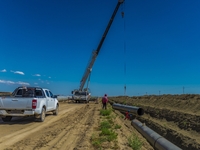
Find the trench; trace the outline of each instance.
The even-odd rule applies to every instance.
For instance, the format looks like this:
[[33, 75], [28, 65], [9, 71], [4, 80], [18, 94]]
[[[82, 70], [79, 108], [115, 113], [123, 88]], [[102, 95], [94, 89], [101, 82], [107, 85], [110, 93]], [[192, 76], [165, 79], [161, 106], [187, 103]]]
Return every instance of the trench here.
[[[153, 107], [140, 105], [140, 107], [144, 109], [145, 113], [143, 116], [139, 116], [133, 115], [131, 119], [135, 119], [135, 118], [141, 122], [144, 123], [151, 129], [165, 138], [172, 143], [184, 150], [199, 150], [200, 148], [200, 135], [199, 130], [200, 132], [200, 126], [199, 122], [200, 120], [200, 116], [173, 111], [171, 111], [167, 109], [161, 109]], [[119, 103], [117, 101], [111, 100], [110, 99], [112, 105], [113, 102]]]

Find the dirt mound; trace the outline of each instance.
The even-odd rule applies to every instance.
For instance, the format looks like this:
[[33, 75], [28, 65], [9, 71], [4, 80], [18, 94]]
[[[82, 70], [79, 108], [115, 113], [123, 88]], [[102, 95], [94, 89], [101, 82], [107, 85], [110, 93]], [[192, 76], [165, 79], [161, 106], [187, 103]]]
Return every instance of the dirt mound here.
[[183, 149], [188, 150], [196, 150], [200, 149], [200, 133], [199, 135], [200, 129], [200, 106], [199, 95], [187, 94], [182, 95], [167, 95], [157, 96], [153, 95], [151, 96], [129, 97], [115, 97], [111, 98], [114, 102], [124, 104], [136, 106], [141, 107], [145, 110], [145, 115], [139, 118], [138, 118], [141, 122], [145, 122], [145, 124], [151, 128], [156, 132], [164, 137], [176, 145]]

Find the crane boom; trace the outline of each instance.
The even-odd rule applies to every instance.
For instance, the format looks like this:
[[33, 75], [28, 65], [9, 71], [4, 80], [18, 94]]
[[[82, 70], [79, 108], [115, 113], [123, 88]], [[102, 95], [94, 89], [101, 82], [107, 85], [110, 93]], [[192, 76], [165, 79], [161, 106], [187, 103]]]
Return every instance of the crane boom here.
[[112, 15], [104, 33], [98, 46], [96, 50], [94, 51], [93, 52], [92, 56], [86, 69], [84, 73], [80, 82], [79, 92], [80, 91], [82, 91], [88, 77], [92, 70], [93, 65], [97, 57], [97, 56], [99, 53], [103, 43], [110, 28], [117, 12], [119, 8], [119, 6], [125, 1], [123, 0], [118, 0], [118, 2]]

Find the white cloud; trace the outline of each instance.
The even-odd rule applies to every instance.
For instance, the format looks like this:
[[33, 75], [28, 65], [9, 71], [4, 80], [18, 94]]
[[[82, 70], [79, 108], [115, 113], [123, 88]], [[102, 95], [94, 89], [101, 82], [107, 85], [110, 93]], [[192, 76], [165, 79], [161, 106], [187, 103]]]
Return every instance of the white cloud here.
[[49, 78], [51, 78], [50, 76]]
[[23, 85], [28, 85], [29, 86], [31, 84], [24, 82], [19, 81], [17, 82], [16, 83], [16, 84]]
[[4, 69], [0, 71], [1, 72], [7, 72], [6, 69]]
[[25, 85], [31, 85], [29, 83], [18, 81], [19, 82], [8, 81], [4, 80], [0, 80], [0, 83], [7, 84], [12, 84]]
[[16, 74], [25, 75], [23, 72], [19, 71], [12, 71], [12, 70], [10, 71]]
[[15, 82], [11, 81], [0, 80], [0, 83], [9, 84], [15, 84]]
[[36, 76], [40, 77], [42, 75], [38, 74], [35, 74], [32, 76]]

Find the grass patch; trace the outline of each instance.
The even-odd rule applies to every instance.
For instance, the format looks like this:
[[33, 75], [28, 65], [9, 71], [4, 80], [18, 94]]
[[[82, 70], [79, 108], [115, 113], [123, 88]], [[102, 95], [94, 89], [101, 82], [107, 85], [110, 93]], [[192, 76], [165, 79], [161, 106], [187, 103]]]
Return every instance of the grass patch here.
[[106, 119], [111, 119], [111, 116], [109, 115], [104, 118]]
[[93, 134], [91, 138], [92, 145], [96, 148], [100, 148], [101, 150], [102, 146], [100, 145], [103, 145], [101, 144], [107, 140], [106, 138], [100, 138], [96, 135]]
[[111, 128], [111, 124], [107, 121], [104, 121], [100, 123], [100, 129], [109, 128]]
[[109, 109], [110, 110], [101, 109], [100, 111], [100, 115], [105, 116], [109, 116], [110, 115], [112, 111]]
[[109, 140], [109, 142], [114, 140], [117, 139], [117, 133], [116, 133], [112, 130], [105, 128], [104, 128], [100, 131], [102, 132], [98, 135], [100, 136], [104, 136], [107, 140], [108, 142]]
[[96, 139], [92, 141], [92, 145], [97, 148], [101, 148], [101, 143], [103, 143], [99, 140], [101, 139]]
[[134, 134], [132, 135], [128, 138], [128, 143], [130, 147], [134, 150], [140, 150], [143, 144], [142, 141], [139, 140], [141, 139], [137, 138], [139, 137]]
[[[110, 105], [108, 105], [107, 109], [100, 109], [100, 118], [101, 122], [100, 122], [98, 130], [96, 135], [92, 135], [91, 140], [92, 145], [96, 148], [94, 149], [100, 149], [105, 148], [105, 144], [106, 144], [107, 148], [117, 149], [119, 148], [117, 140], [116, 141], [118, 134], [113, 130], [122, 127], [118, 125], [115, 125], [115, 120], [117, 116], [114, 114], [113, 113], [112, 106]], [[109, 144], [106, 143], [109, 142]], [[103, 145], [104, 145], [104, 147], [102, 147]]]
[[108, 122], [113, 125], [114, 123], [113, 119], [108, 119]]
[[114, 127], [114, 129], [120, 129], [122, 127], [120, 125], [116, 124]]
[[124, 105], [128, 104], [127, 103], [125, 99], [122, 103]]

